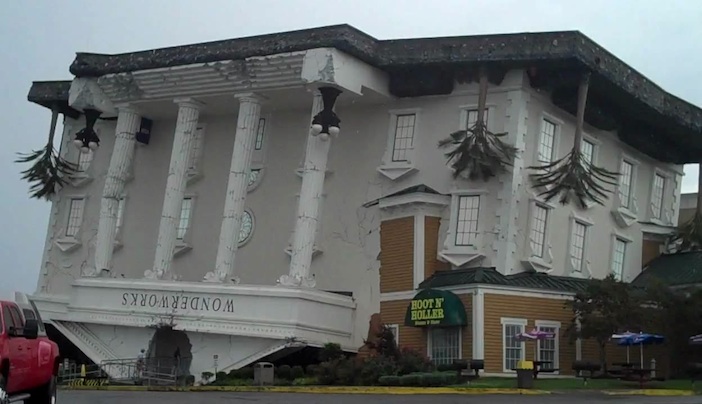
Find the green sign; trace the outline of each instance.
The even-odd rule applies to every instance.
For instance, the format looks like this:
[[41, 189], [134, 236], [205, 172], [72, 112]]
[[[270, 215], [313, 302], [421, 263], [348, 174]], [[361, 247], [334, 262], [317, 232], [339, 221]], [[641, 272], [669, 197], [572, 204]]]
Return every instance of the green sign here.
[[411, 301], [407, 308], [405, 318], [405, 325], [417, 327], [432, 326], [446, 327], [451, 326], [464, 326], [468, 324], [465, 308], [459, 297], [453, 293], [448, 291], [431, 289], [421, 290]]

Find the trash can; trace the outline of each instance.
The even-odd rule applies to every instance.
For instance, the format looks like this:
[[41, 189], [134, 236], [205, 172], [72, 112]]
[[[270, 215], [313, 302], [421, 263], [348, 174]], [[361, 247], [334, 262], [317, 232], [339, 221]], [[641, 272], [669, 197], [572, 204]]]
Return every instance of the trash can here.
[[517, 377], [517, 388], [524, 389], [529, 389], [533, 388], [533, 370], [529, 369], [516, 369]]
[[274, 364], [267, 362], [259, 362], [254, 365], [254, 385], [272, 385], [274, 382]]

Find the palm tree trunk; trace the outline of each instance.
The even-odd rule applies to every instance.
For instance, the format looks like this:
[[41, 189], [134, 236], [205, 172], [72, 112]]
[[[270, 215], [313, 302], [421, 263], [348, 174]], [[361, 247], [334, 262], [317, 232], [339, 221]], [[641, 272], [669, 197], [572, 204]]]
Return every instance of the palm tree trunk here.
[[484, 124], [484, 115], [486, 107], [486, 101], [488, 88], [488, 84], [487, 71], [483, 65], [479, 70], [479, 86], [478, 109], [478, 114], [477, 121], [478, 125]]
[[53, 147], [53, 143], [54, 141], [56, 128], [59, 114], [58, 106], [54, 105], [52, 107], [52, 114], [50, 128], [48, 143], [52, 147]]
[[583, 132], [584, 118], [587, 100], [589, 86], [590, 74], [591, 73], [587, 72], [582, 75], [579, 85], [577, 105], [576, 125], [573, 149], [574, 153], [580, 153], [583, 137]]

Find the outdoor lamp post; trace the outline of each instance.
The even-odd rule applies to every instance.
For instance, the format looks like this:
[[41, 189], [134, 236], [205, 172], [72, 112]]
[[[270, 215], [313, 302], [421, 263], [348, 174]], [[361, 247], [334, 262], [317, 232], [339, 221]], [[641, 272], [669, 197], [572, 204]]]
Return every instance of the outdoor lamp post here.
[[323, 108], [318, 114], [313, 117], [311, 128], [311, 134], [314, 136], [319, 136], [321, 140], [326, 141], [328, 140], [330, 135], [337, 137], [340, 131], [340, 120], [333, 110], [334, 105], [337, 98], [341, 92], [339, 89], [332, 87], [320, 87], [319, 90], [322, 96]]
[[100, 140], [95, 131], [94, 126], [101, 113], [102, 112], [94, 109], [85, 109], [84, 111], [86, 122], [86, 127], [76, 133], [76, 137], [73, 142], [76, 147], [83, 152], [86, 153], [91, 150], [96, 150], [99, 146]]

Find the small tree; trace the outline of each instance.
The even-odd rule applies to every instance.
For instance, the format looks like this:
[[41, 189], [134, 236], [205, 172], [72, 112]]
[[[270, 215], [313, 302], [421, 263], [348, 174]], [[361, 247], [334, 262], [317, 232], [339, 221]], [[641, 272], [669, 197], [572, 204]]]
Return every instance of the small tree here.
[[372, 341], [366, 341], [366, 345], [372, 350], [380, 356], [388, 358], [397, 359], [400, 355], [400, 351], [397, 345], [394, 333], [390, 327], [384, 324], [375, 336], [376, 338]]
[[602, 370], [606, 373], [606, 346], [610, 341], [612, 334], [627, 330], [634, 330], [640, 328], [641, 308], [640, 301], [632, 295], [627, 284], [616, 280], [612, 274], [601, 280], [593, 280], [584, 291], [578, 293], [573, 300], [566, 303], [573, 310], [573, 318], [571, 324], [566, 331], [572, 341], [578, 338], [585, 339], [594, 339], [598, 345]]

